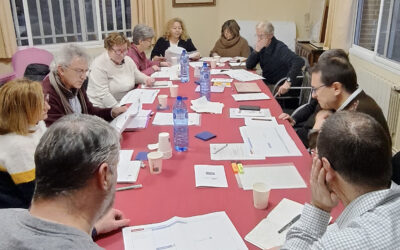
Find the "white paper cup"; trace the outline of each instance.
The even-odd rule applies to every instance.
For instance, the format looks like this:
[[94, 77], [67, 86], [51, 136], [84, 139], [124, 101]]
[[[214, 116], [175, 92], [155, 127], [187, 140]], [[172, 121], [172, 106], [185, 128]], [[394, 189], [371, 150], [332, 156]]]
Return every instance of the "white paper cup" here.
[[161, 173], [162, 169], [162, 162], [163, 154], [160, 152], [151, 152], [147, 154], [147, 156], [149, 164], [150, 173], [153, 174], [157, 174]]
[[212, 69], [216, 68], [216, 61], [217, 60], [213, 59], [210, 61], [210, 65]]
[[179, 86], [177, 85], [173, 85], [171, 86], [170, 87], [170, 95], [172, 98], [176, 98], [178, 95], [178, 90]]
[[217, 64], [218, 63], [220, 62], [220, 56], [214, 56], [213, 58]]
[[167, 107], [168, 99], [167, 100], [168, 96], [169, 95], [158, 95], [158, 99], [160, 107], [161, 108], [165, 109]]
[[201, 67], [195, 67], [194, 70], [194, 78], [196, 79], [200, 77], [200, 71]]
[[168, 158], [172, 157], [172, 149], [170, 141], [170, 137], [169, 133], [165, 132], [161, 132], [160, 134], [159, 132], [159, 137], [158, 144], [159, 146], [157, 151], [163, 154], [163, 159], [170, 159]]
[[258, 209], [265, 209], [268, 207], [268, 203], [270, 192], [270, 188], [264, 183], [258, 182], [253, 184], [253, 195], [254, 207]]
[[178, 64], [178, 58], [176, 57], [171, 57], [171, 62], [172, 66]]

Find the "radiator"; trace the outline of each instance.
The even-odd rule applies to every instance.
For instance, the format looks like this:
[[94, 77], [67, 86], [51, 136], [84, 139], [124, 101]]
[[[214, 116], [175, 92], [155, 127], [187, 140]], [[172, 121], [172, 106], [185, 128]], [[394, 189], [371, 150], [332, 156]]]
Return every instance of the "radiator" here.
[[360, 68], [356, 68], [357, 74], [358, 82], [361, 88], [370, 96], [374, 99], [381, 108], [387, 120], [389, 128], [393, 142], [393, 151], [399, 151], [400, 149], [400, 106], [400, 95], [399, 91], [395, 89], [396, 83], [392, 82], [377, 74], [363, 67], [358, 67]]

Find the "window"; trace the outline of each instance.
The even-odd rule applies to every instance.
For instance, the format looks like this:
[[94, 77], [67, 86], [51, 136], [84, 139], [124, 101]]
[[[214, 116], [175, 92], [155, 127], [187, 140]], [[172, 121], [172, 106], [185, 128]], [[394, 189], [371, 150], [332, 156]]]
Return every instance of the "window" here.
[[87, 42], [94, 41], [101, 42], [110, 32], [123, 32], [126, 36], [131, 36], [131, 21], [130, 0], [59, 0], [55, 1], [47, 0], [10, 0], [12, 11], [18, 46], [46, 45], [70, 42]]
[[396, 0], [359, 0], [354, 41], [354, 44], [374, 52], [380, 57], [389, 59], [400, 63], [400, 50], [394, 48], [400, 48], [400, 1]]

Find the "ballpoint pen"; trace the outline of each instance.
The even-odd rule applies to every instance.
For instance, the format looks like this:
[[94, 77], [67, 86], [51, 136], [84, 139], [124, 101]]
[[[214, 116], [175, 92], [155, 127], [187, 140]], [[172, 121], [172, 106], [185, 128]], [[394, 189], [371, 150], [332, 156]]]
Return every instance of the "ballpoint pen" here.
[[228, 144], [225, 144], [225, 145], [213, 152], [213, 154], [215, 154], [219, 152], [228, 146]]
[[295, 217], [288, 223], [281, 228], [278, 232], [279, 234], [286, 230], [287, 229], [292, 225], [298, 220], [299, 220], [301, 215], [300, 214]]
[[251, 120], [264, 121], [273, 121], [271, 119], [265, 118], [251, 118]]
[[137, 189], [142, 188], [142, 184], [136, 184], [138, 185], [134, 185], [122, 187], [116, 189], [116, 191], [120, 191], [132, 189]]

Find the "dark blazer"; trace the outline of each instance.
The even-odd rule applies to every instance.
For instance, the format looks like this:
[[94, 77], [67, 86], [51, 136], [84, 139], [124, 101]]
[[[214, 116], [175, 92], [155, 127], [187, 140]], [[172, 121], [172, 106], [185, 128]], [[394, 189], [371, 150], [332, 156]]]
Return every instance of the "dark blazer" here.
[[[160, 37], [157, 41], [151, 53], [151, 59], [155, 56], [161, 56], [159, 55], [165, 56], [165, 52], [170, 46], [169, 40], [165, 39], [164, 37]], [[178, 47], [182, 47], [183, 48], [188, 52], [196, 51], [197, 50], [192, 41], [189, 37], [186, 41], [181, 39], [180, 39], [178, 43]]]
[[[61, 99], [54, 88], [50, 83], [48, 75], [43, 81], [42, 85], [44, 94], [49, 94], [49, 101], [50, 109], [48, 112], [48, 118], [45, 120], [46, 126], [49, 126], [63, 116], [67, 115], [62, 104]], [[99, 116], [107, 121], [111, 121], [113, 119], [111, 115], [111, 108], [102, 108], [94, 107], [92, 103], [90, 102], [84, 89], [82, 89], [83, 95], [87, 105], [88, 114], [93, 115]]]
[[289, 77], [292, 81], [292, 86], [299, 86], [302, 82], [296, 79], [296, 77], [301, 75], [301, 70], [305, 63], [303, 59], [292, 51], [282, 42], [273, 37], [269, 46], [262, 48], [259, 52], [253, 51], [248, 58], [246, 64], [247, 69], [252, 69], [259, 63], [262, 70], [262, 74], [265, 79], [264, 81], [268, 84], [274, 84], [284, 77]]

